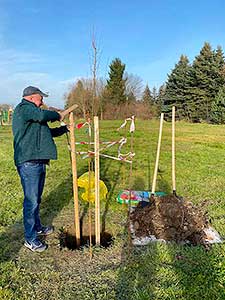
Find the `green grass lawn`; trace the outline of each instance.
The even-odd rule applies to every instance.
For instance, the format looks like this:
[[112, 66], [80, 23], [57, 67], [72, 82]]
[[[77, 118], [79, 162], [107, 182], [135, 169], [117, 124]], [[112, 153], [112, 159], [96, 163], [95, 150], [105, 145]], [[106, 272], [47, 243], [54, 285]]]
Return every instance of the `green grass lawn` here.
[[[71, 299], [108, 299], [147, 300], [151, 299], [212, 300], [225, 299], [225, 244], [214, 245], [207, 251], [201, 246], [183, 246], [175, 244], [154, 243], [144, 247], [132, 247], [126, 230], [127, 214], [127, 207], [116, 203], [116, 197], [120, 189], [131, 188], [138, 190], [150, 190], [157, 146], [159, 121], [143, 121], [137, 120], [134, 141], [135, 156], [131, 174], [130, 165], [105, 158], [101, 159], [101, 178], [106, 184], [109, 191], [107, 199], [101, 205], [102, 224], [107, 232], [114, 236], [114, 244], [107, 249], [94, 247], [92, 260], [90, 260], [88, 247], [73, 251], [66, 248], [60, 249], [59, 232], [72, 225], [74, 220], [71, 168], [66, 136], [56, 139], [59, 159], [52, 162], [47, 171], [47, 176], [41, 209], [41, 216], [44, 224], [54, 224], [56, 233], [47, 238], [48, 248], [46, 252], [40, 254], [32, 252], [23, 247], [22, 203], [23, 197], [19, 179], [13, 163], [13, 156], [11, 127], [0, 127], [0, 273], [0, 299], [40, 299], [44, 300]], [[199, 206], [207, 212], [213, 226], [221, 235], [225, 237], [225, 126], [219, 126], [203, 124], [193, 124], [178, 122], [176, 126], [176, 166], [177, 194]], [[164, 122], [157, 188], [158, 191], [171, 192], [171, 123]], [[100, 125], [100, 138], [105, 141], [120, 139], [123, 135], [127, 136], [128, 142], [121, 152], [125, 153], [130, 151], [130, 135], [127, 129], [116, 131], [123, 121], [102, 121]], [[88, 170], [88, 161], [77, 157], [78, 175], [82, 174]], [[80, 201], [80, 214], [87, 226], [87, 204]], [[86, 129], [81, 129], [75, 133], [78, 141], [86, 140]], [[117, 145], [104, 152], [111, 155], [117, 155]], [[79, 145], [76, 150], [85, 151], [87, 147]]]

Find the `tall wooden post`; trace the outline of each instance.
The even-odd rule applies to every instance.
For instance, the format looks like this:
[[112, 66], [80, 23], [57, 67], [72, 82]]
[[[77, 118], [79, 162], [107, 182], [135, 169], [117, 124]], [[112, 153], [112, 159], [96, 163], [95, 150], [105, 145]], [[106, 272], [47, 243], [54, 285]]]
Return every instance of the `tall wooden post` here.
[[95, 229], [96, 245], [100, 245], [100, 200], [99, 181], [99, 136], [99, 123], [98, 116], [94, 116], [94, 142], [95, 162]]
[[154, 173], [152, 187], [152, 192], [151, 190], [152, 195], [154, 195], [156, 187], [156, 183], [158, 170], [159, 159], [160, 153], [161, 143], [162, 131], [163, 125], [164, 113], [161, 113], [160, 124], [159, 132], [158, 143], [156, 159]]
[[173, 106], [172, 109], [172, 182], [173, 194], [177, 193], [176, 192], [176, 185], [175, 168], [175, 106]]
[[74, 118], [73, 113], [72, 111], [69, 115], [70, 129], [70, 135], [71, 155], [72, 166], [73, 184], [73, 188], [74, 206], [75, 228], [76, 244], [78, 248], [80, 245], [80, 228], [79, 211], [78, 192], [77, 178], [77, 174], [76, 155], [75, 143], [74, 124]]

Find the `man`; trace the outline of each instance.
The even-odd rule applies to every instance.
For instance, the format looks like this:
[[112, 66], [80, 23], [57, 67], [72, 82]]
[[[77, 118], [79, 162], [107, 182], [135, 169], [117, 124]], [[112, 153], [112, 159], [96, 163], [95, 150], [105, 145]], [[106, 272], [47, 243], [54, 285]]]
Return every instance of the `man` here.
[[63, 113], [48, 110], [44, 110], [40, 108], [43, 103], [43, 97], [49, 96], [36, 87], [30, 86], [23, 90], [23, 99], [16, 107], [14, 111], [12, 124], [14, 139], [14, 159], [21, 181], [24, 194], [23, 211], [23, 216], [25, 237], [25, 241], [24, 245], [31, 250], [41, 252], [45, 250], [48, 247], [38, 239], [38, 235], [47, 235], [53, 233], [53, 226], [44, 227], [41, 223], [39, 213], [40, 203], [45, 181], [46, 169], [46, 164], [48, 164], [51, 159], [57, 159], [57, 152], [53, 137], [60, 136], [68, 131], [67, 126], [62, 126], [58, 128], [49, 128], [47, 122], [61, 121], [64, 117]]

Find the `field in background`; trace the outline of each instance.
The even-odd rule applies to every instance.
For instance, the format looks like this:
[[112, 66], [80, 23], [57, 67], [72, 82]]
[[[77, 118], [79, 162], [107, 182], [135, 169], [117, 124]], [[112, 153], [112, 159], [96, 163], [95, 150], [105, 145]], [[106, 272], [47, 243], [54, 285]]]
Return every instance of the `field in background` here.
[[[12, 138], [11, 127], [0, 127], [0, 272], [0, 299], [111, 299], [143, 300], [156, 299], [188, 299], [192, 300], [207, 299], [225, 299], [225, 244], [215, 245], [208, 251], [201, 247], [191, 247], [159, 243], [140, 248], [130, 248], [127, 239], [126, 227], [127, 211], [126, 207], [116, 203], [116, 197], [120, 189], [131, 187], [137, 190], [150, 189], [154, 167], [157, 144], [159, 121], [137, 121], [134, 137], [134, 147], [135, 155], [131, 180], [129, 165], [107, 159], [101, 158], [101, 178], [106, 184], [109, 190], [108, 198], [101, 206], [102, 221], [107, 231], [114, 236], [114, 244], [107, 249], [93, 248], [93, 260], [89, 261], [89, 251], [87, 247], [80, 251], [72, 251], [65, 248], [60, 249], [58, 234], [62, 229], [73, 223], [73, 206], [71, 169], [66, 136], [56, 139], [59, 159], [52, 162], [48, 170], [41, 211], [43, 223], [55, 225], [55, 234], [47, 239], [49, 246], [48, 250], [42, 254], [33, 253], [23, 247], [22, 205], [23, 197], [19, 180], [13, 162]], [[213, 226], [223, 237], [225, 234], [225, 126], [177, 122], [176, 127], [176, 165], [177, 193], [207, 211]], [[159, 191], [171, 192], [171, 123], [164, 122], [164, 126], [157, 187]], [[100, 126], [100, 139], [106, 141], [120, 139], [123, 135], [127, 136], [128, 142], [121, 152], [125, 153], [130, 150], [129, 143], [130, 139], [129, 128], [116, 131], [123, 121], [101, 121]], [[87, 171], [87, 161], [78, 158], [78, 176]], [[76, 140], [87, 140], [84, 128], [76, 132]], [[113, 146], [106, 153], [112, 155], [117, 155], [117, 147]], [[86, 204], [81, 202], [81, 215], [86, 217]], [[77, 150], [83, 151], [86, 146], [77, 146]]]

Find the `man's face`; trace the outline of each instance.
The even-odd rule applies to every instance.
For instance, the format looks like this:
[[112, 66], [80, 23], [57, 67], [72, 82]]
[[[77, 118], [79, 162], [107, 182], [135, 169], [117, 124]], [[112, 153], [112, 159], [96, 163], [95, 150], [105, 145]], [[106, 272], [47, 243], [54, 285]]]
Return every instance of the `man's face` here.
[[42, 103], [43, 97], [39, 94], [33, 94], [32, 97], [32, 102], [35, 103], [36, 106], [39, 107], [44, 104], [43, 103], [43, 101]]

